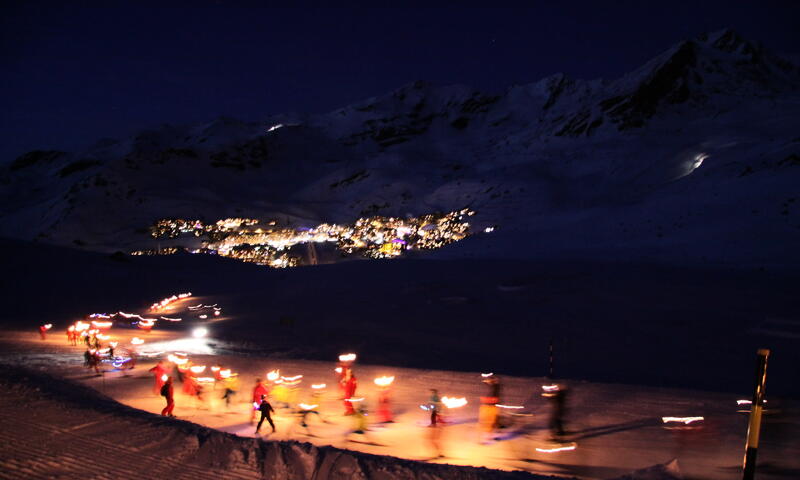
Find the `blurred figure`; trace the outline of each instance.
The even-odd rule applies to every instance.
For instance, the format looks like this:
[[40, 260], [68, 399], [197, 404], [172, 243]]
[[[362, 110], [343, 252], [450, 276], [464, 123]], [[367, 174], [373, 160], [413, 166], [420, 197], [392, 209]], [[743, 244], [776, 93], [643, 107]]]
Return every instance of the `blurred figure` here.
[[[198, 384], [196, 379], [196, 375], [192, 372], [191, 368], [187, 368], [183, 373], [183, 378], [182, 389], [183, 393], [189, 396], [198, 396]], [[187, 362], [188, 364], [192, 362]]]
[[[256, 383], [253, 389], [252, 396], [253, 408], [251, 412], [251, 417], [250, 421], [251, 425], [255, 423], [256, 410], [257, 412], [261, 404], [262, 399], [269, 395], [269, 390], [264, 384], [261, 379], [256, 379]], [[270, 405], [270, 409], [272, 408]]]
[[273, 421], [271, 417], [271, 413], [275, 411], [274, 410], [271, 405], [268, 401], [266, 395], [261, 395], [258, 409], [261, 414], [255, 433], [258, 434], [263, 423], [265, 419], [267, 420], [270, 425], [272, 429], [272, 433], [276, 433], [276, 429]]
[[164, 384], [164, 378], [168, 372], [163, 360], [159, 360], [159, 362], [152, 368], [147, 371], [154, 373], [154, 379], [153, 394], [158, 395], [161, 391], [162, 387]]
[[550, 399], [552, 405], [551, 410], [550, 427], [551, 435], [554, 439], [558, 439], [566, 434], [564, 427], [564, 417], [566, 416], [567, 406], [568, 387], [562, 384], [557, 386], [557, 387], [548, 398]]
[[435, 458], [440, 458], [444, 457], [442, 447], [442, 438], [443, 430], [444, 426], [442, 422], [437, 421], [431, 424], [428, 429], [429, 435], [429, 440], [435, 454]]
[[76, 346], [77, 344], [77, 333], [74, 325], [70, 325], [67, 329], [66, 333], [68, 344], [72, 346]]
[[500, 397], [502, 388], [499, 380], [496, 376], [492, 375], [482, 381], [487, 384], [488, 389], [485, 396], [480, 397], [479, 418], [479, 427], [482, 442], [488, 441], [497, 426], [498, 416], [498, 409], [497, 404], [500, 403]]
[[39, 327], [39, 331], [41, 339], [42, 340], [46, 340], [46, 333], [48, 329], [46, 325], [42, 325]]
[[231, 402], [234, 398], [239, 388], [239, 382], [237, 373], [232, 373], [227, 378], [223, 378], [223, 382], [225, 390], [225, 392], [222, 398], [224, 399], [226, 404], [226, 408], [229, 408]]
[[393, 423], [393, 417], [391, 409], [391, 395], [390, 386], [379, 386], [378, 399], [378, 404], [376, 412], [377, 421], [381, 423]]
[[356, 412], [353, 405], [353, 403], [349, 400], [355, 397], [355, 393], [357, 389], [357, 379], [351, 369], [347, 369], [344, 381], [344, 397], [345, 415], [354, 415]]
[[428, 409], [430, 413], [430, 427], [435, 427], [442, 423], [441, 412], [441, 398], [439, 397], [438, 390], [434, 389], [430, 389], [431, 394], [429, 400]]
[[306, 435], [310, 436], [314, 436], [308, 425], [308, 419], [309, 415], [314, 414], [320, 419], [320, 414], [317, 409], [319, 404], [306, 404], [301, 402], [295, 412], [297, 419], [295, 423], [290, 427], [289, 434], [290, 436], [292, 434], [296, 426], [304, 427]]
[[167, 403], [164, 409], [162, 410], [161, 415], [164, 416], [174, 417], [173, 411], [175, 406], [174, 399], [174, 392], [172, 380], [172, 377], [167, 377], [166, 381], [160, 389], [161, 396], [165, 397]]
[[90, 369], [94, 369], [96, 375], [101, 375], [99, 367], [100, 361], [99, 354], [96, 350], [92, 349], [87, 349], [84, 356], [86, 362], [86, 366]]
[[352, 441], [351, 436], [354, 435], [360, 435], [369, 443], [374, 443], [368, 433], [369, 427], [369, 423], [367, 417], [367, 411], [365, 405], [359, 404], [357, 408], [354, 409], [353, 414], [354, 428], [346, 434], [345, 439], [347, 441]]

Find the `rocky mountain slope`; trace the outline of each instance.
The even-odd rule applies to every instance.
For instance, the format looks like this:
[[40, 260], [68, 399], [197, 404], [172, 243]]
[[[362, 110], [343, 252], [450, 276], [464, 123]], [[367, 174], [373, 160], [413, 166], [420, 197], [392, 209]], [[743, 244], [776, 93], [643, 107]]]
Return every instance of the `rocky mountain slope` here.
[[18, 158], [0, 170], [0, 235], [100, 250], [132, 249], [150, 243], [143, 229], [162, 216], [215, 220], [232, 215], [277, 220], [280, 225], [311, 226], [321, 222], [351, 222], [363, 215], [414, 215], [466, 207], [476, 210], [475, 226], [499, 225], [496, 233], [480, 236], [436, 253], [445, 256], [561, 258], [642, 258], [675, 261], [794, 266], [799, 262], [800, 220], [797, 186], [800, 178], [800, 67], [727, 30], [683, 41], [620, 79], [583, 81], [558, 74], [530, 84], [511, 87], [501, 94], [484, 93], [465, 86], [433, 86], [420, 81], [323, 115], [280, 115], [252, 124], [224, 117], [207, 124], [158, 127], [123, 140], [103, 140], [81, 152], [34, 151]]

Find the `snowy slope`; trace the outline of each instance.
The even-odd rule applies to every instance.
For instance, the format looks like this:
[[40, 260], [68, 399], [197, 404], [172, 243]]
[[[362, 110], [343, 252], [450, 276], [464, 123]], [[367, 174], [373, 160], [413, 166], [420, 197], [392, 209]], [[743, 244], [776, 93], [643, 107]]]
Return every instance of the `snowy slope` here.
[[223, 117], [209, 124], [159, 127], [124, 140], [105, 140], [79, 153], [33, 152], [10, 163], [0, 173], [0, 234], [107, 251], [151, 245], [141, 230], [160, 217], [216, 219], [231, 216], [277, 219], [281, 225], [308, 226], [321, 222], [350, 222], [364, 214], [415, 215], [470, 206], [477, 211], [476, 226], [499, 225], [503, 235], [459, 244], [442, 254], [459, 256], [528, 258], [655, 258], [669, 261], [797, 265], [800, 254], [793, 246], [800, 240], [800, 216], [795, 188], [800, 177], [800, 141], [795, 126], [800, 115], [800, 71], [797, 66], [726, 30], [679, 43], [633, 72], [615, 80], [575, 80], [559, 74], [494, 95], [463, 86], [437, 87], [420, 81], [323, 115], [283, 115], [250, 124]]

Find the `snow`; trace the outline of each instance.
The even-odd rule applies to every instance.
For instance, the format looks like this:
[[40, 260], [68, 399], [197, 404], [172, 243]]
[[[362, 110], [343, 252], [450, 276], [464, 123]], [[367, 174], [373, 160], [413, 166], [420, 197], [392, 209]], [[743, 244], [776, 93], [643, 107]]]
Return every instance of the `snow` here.
[[[557, 75], [495, 95], [460, 86], [435, 86], [418, 81], [386, 94], [322, 115], [282, 115], [251, 123], [224, 118], [200, 125], [158, 127], [115, 143], [106, 141], [84, 151], [67, 154], [17, 170], [0, 171], [0, 234], [108, 252], [154, 247], [152, 240], [140, 230], [163, 217], [219, 218], [245, 216], [305, 226], [326, 222], [350, 223], [372, 207], [385, 215], [414, 215], [469, 206], [478, 211], [477, 224], [498, 225], [516, 238], [517, 248], [497, 250], [487, 245], [469, 254], [486, 258], [513, 255], [517, 258], [637, 258], [657, 261], [761, 266], [798, 264], [798, 208], [780, 206], [793, 200], [800, 170], [786, 159], [798, 154], [794, 125], [800, 113], [799, 68], [727, 30], [678, 44], [632, 73], [614, 81], [576, 80]], [[59, 173], [65, 166], [88, 160], [98, 164], [62, 177]], [[355, 182], [331, 186], [360, 172]], [[528, 238], [536, 238], [538, 248], [525, 248]]]
[[[706, 392], [571, 381], [566, 430], [578, 447], [570, 451], [542, 453], [554, 445], [548, 438], [549, 407], [540, 387], [553, 381], [543, 378], [501, 376], [504, 404], [523, 405], [526, 416], [507, 417], [515, 422], [498, 433], [497, 439], [485, 445], [477, 431], [477, 406], [485, 388], [478, 372], [458, 372], [370, 365], [360, 356], [353, 369], [360, 380], [358, 393], [370, 409], [375, 404], [376, 390], [370, 379], [387, 373], [395, 376], [391, 399], [396, 423], [371, 430], [371, 444], [344, 440], [351, 421], [342, 416], [333, 374], [334, 362], [295, 360], [272, 356], [190, 355], [197, 364], [221, 364], [241, 373], [241, 391], [231, 408], [225, 407], [220, 390], [206, 391], [204, 403], [176, 392], [176, 415], [189, 423], [166, 420], [144, 412], [160, 412], [164, 400], [151, 392], [152, 375], [146, 372], [153, 361], [142, 362], [133, 372], [108, 371], [103, 377], [87, 376], [79, 365], [80, 347], [66, 347], [59, 336], [41, 343], [34, 332], [5, 332], [2, 346], [15, 350], [15, 355], [3, 357], [4, 415], [13, 416], [14, 409], [33, 408], [33, 416], [17, 416], [20, 427], [13, 430], [20, 441], [12, 450], [28, 449], [26, 457], [41, 460], [43, 450], [50, 458], [49, 465], [70, 466], [61, 456], [79, 456], [83, 453], [49, 441], [44, 449], [29, 448], [38, 430], [80, 433], [79, 444], [84, 451], [95, 441], [100, 464], [122, 475], [132, 455], [117, 457], [107, 448], [125, 449], [142, 457], [138, 464], [166, 469], [159, 458], [181, 459], [179, 466], [208, 469], [209, 475], [225, 469], [250, 475], [255, 467], [276, 475], [308, 475], [311, 468], [323, 473], [327, 457], [337, 452], [326, 446], [348, 449], [342, 453], [353, 473], [376, 479], [377, 470], [391, 471], [389, 478], [473, 478], [504, 478], [500, 472], [446, 469], [410, 464], [390, 457], [431, 460], [431, 448], [427, 441], [427, 414], [417, 406], [427, 400], [428, 388], [438, 388], [441, 394], [467, 398], [467, 405], [445, 413], [448, 424], [443, 433], [445, 457], [435, 464], [468, 465], [588, 479], [670, 479], [681, 478], [728, 479], [738, 474], [746, 429], [746, 415], [737, 412], [737, 395]], [[277, 434], [263, 436], [264, 443], [252, 443], [254, 427], [248, 423], [249, 391], [254, 379], [277, 367], [286, 375], [304, 374], [301, 398], [309, 393], [308, 385], [326, 382], [329, 386], [320, 407], [325, 422], [309, 420], [313, 436], [305, 435], [290, 412], [276, 405]], [[762, 432], [759, 478], [781, 478], [798, 468], [798, 445], [791, 441], [800, 431], [796, 402], [772, 397]], [[703, 414], [704, 422], [678, 428], [662, 424], [661, 415], [685, 416]], [[7, 365], [36, 365], [42, 352], [50, 352], [41, 367], [55, 377]], [[135, 410], [122, 407], [96, 393], [63, 381], [60, 376], [79, 382]], [[129, 331], [114, 329], [112, 335], [125, 343]], [[12, 469], [33, 468], [11, 463]], [[354, 451], [375, 455], [364, 457]], [[35, 404], [30, 398], [35, 387]]]

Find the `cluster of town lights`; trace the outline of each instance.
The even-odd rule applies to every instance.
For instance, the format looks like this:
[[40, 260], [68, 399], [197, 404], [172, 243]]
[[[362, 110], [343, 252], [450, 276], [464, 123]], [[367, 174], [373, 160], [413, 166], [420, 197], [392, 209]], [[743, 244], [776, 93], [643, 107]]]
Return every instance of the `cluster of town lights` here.
[[[470, 235], [470, 225], [465, 218], [476, 214], [471, 209], [463, 209], [441, 214], [429, 214], [418, 217], [405, 218], [378, 216], [359, 218], [353, 225], [321, 224], [313, 228], [291, 228], [279, 227], [271, 220], [266, 228], [251, 228], [260, 221], [248, 218], [230, 218], [208, 225], [199, 220], [161, 219], [149, 228], [153, 238], [177, 238], [184, 234], [205, 238], [201, 248], [188, 249], [192, 253], [215, 254], [275, 268], [283, 268], [301, 265], [304, 257], [291, 249], [298, 245], [332, 243], [339, 252], [345, 255], [359, 255], [370, 258], [389, 258], [398, 256], [409, 250], [421, 250], [436, 249], [461, 240]], [[174, 246], [167, 250], [139, 250], [131, 253], [135, 255], [167, 254], [177, 252]], [[483, 232], [489, 232], [494, 229], [490, 227]]]

